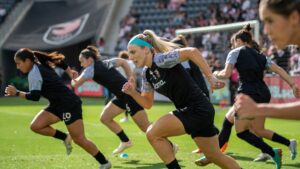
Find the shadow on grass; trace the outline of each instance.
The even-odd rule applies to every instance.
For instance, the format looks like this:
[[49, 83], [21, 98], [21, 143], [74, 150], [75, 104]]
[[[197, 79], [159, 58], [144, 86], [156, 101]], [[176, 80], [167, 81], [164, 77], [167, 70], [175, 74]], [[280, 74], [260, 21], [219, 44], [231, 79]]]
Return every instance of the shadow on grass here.
[[[38, 102], [26, 100], [18, 97], [0, 97], [0, 106], [34, 106], [47, 105], [48, 103], [48, 101], [44, 98], [41, 97], [41, 98]], [[104, 105], [104, 99], [101, 97], [81, 97], [81, 99], [83, 103], [83, 105], [97, 105], [101, 106]]]
[[[283, 161], [282, 168], [291, 167], [296, 168], [300, 168], [300, 163], [296, 162], [298, 163], [295, 163], [285, 164]], [[267, 164], [275, 164], [273, 162], [269, 161], [268, 160]]]
[[[139, 169], [164, 169], [166, 168], [164, 163], [141, 163], [140, 160], [129, 160], [131, 161], [127, 161], [123, 163], [125, 165], [123, 166], [112, 166], [115, 168], [131, 168], [133, 167], [126, 167], [126, 165], [132, 165], [136, 166], [133, 168]], [[180, 164], [180, 159], [179, 162]], [[185, 166], [180, 166], [183, 167]]]
[[232, 157], [236, 160], [247, 161], [253, 161], [253, 158], [248, 157], [244, 156], [242, 156], [235, 154], [228, 152], [230, 153], [226, 153], [226, 155], [228, 155]]

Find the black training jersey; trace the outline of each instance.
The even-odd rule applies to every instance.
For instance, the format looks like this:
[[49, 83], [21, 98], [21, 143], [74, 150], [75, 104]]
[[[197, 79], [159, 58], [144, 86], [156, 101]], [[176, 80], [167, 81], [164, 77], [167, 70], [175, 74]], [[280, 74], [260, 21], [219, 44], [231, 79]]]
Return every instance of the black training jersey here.
[[154, 90], [167, 97], [175, 104], [176, 108], [182, 108], [189, 105], [195, 100], [199, 99], [199, 97], [206, 97], [187, 72], [180, 63], [179, 58], [179, 50], [175, 50], [170, 52], [164, 53], [159, 53], [154, 56], [152, 65], [150, 68], [146, 67], [143, 70], [142, 77], [143, 75], [142, 92], [152, 92], [154, 88]]
[[81, 103], [80, 99], [74, 92], [64, 85], [63, 81], [62, 80], [56, 73], [52, 68], [41, 65], [34, 64], [33, 67], [29, 73], [28, 77], [29, 85], [29, 91], [32, 92], [36, 91], [40, 92], [41, 96], [42, 96], [49, 100], [50, 104], [54, 106], [66, 107], [67, 108], [74, 105], [75, 104]]
[[121, 91], [123, 86], [127, 81], [127, 79], [126, 78], [122, 76], [122, 74], [118, 72], [115, 68], [116, 67], [115, 63], [116, 62], [112, 59], [108, 60], [100, 61], [95, 61], [93, 64], [88, 67], [83, 71], [82, 76], [86, 79], [91, 79], [105, 87], [119, 98], [121, 98], [126, 94]]
[[[256, 50], [255, 49], [244, 46], [240, 47], [232, 50], [228, 55], [226, 62], [226, 64], [230, 64], [235, 65], [239, 74], [240, 80], [239, 88], [238, 91], [243, 93], [250, 94], [255, 94], [258, 90], [262, 88], [262, 87], [267, 90], [265, 82], [263, 81], [265, 69], [271, 66], [272, 62], [266, 58], [263, 54], [260, 53]], [[268, 92], [270, 91], [266, 91], [264, 92]]]

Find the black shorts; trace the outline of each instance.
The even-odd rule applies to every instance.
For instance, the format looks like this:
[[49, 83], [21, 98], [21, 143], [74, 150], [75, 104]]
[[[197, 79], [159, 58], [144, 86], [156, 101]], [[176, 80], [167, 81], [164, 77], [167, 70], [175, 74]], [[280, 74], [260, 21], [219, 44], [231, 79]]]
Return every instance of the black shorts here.
[[119, 107], [120, 108], [125, 110], [129, 112], [130, 116], [133, 116], [138, 112], [142, 110], [144, 110], [144, 108], [139, 105], [132, 97], [128, 96], [124, 97], [124, 99], [122, 99], [115, 97], [112, 99], [112, 103]]
[[[271, 94], [267, 86], [259, 83], [254, 83], [256, 84], [251, 84], [252, 88], [246, 88], [238, 92], [238, 93], [242, 93], [247, 95], [253, 99], [256, 103], [269, 103], [271, 99]], [[249, 85], [248, 83], [247, 85]]]
[[44, 110], [49, 112], [60, 118], [62, 120], [63, 120], [66, 125], [69, 125], [76, 121], [76, 120], [81, 119], [82, 119], [82, 110], [81, 103], [77, 103], [79, 104], [75, 104], [69, 108], [61, 107], [62, 106], [57, 106], [49, 104], [49, 106], [44, 109]]
[[210, 102], [206, 102], [196, 101], [198, 102], [194, 102], [194, 104], [189, 104], [192, 106], [189, 106], [173, 111], [173, 114], [182, 122], [185, 129], [187, 133], [191, 135], [192, 138], [197, 137], [211, 137], [216, 135], [217, 131], [214, 125], [214, 118], [215, 112], [213, 107]]

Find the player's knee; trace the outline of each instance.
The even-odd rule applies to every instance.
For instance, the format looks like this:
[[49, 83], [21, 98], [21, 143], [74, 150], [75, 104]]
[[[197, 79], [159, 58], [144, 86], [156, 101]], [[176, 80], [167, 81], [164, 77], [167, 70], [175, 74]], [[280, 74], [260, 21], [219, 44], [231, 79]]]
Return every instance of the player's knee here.
[[74, 136], [76, 137], [72, 136], [72, 138], [74, 142], [75, 143], [79, 145], [83, 145], [86, 140], [86, 138], [82, 135], [78, 136]]
[[151, 131], [152, 130], [148, 130], [146, 133], [146, 136], [149, 142], [151, 142], [154, 138], [155, 137]]
[[151, 130], [147, 130], [146, 135], [149, 142], [152, 142], [159, 139], [159, 138], [155, 132], [154, 131], [150, 129]]
[[40, 126], [34, 123], [33, 122], [30, 126], [30, 129], [34, 132], [38, 133], [41, 128]]
[[102, 114], [101, 114], [100, 118], [100, 122], [104, 124], [108, 123], [109, 119], [106, 115]]

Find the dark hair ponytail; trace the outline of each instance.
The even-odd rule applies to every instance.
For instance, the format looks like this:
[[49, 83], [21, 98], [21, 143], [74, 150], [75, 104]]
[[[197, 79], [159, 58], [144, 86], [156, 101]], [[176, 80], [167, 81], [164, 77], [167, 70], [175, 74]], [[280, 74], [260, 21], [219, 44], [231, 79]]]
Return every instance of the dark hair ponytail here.
[[251, 24], [248, 24], [246, 25], [240, 30], [236, 33], [234, 35], [234, 39], [239, 39], [243, 42], [245, 42], [249, 44], [251, 44], [253, 40], [252, 39], [252, 35], [251, 31], [252, 29], [250, 25]]
[[[15, 55], [15, 58], [18, 58], [25, 62], [26, 59], [30, 59], [33, 62], [39, 64], [41, 64], [45, 66], [50, 67], [49, 64], [49, 62], [51, 62], [57, 65], [57, 64], [61, 64], [61, 63], [65, 58], [66, 57], [62, 54], [58, 52], [54, 52], [49, 54], [44, 52], [38, 51], [34, 51], [28, 48], [22, 48], [18, 50]], [[58, 62], [53, 62], [55, 61], [60, 61]]]
[[28, 48], [23, 48], [19, 49], [15, 54], [14, 56], [15, 60], [17, 58], [23, 61], [26, 61], [24, 60], [28, 59], [33, 62], [37, 61], [36, 60], [35, 56], [34, 55], [32, 50]]
[[258, 51], [259, 52], [261, 52], [261, 48], [258, 43], [254, 40], [252, 40], [251, 44], [250, 42], [250, 47]]
[[89, 45], [89, 46], [86, 47], [88, 48], [83, 49], [80, 54], [85, 58], [86, 58], [86, 59], [91, 57], [92, 58], [95, 60], [99, 60], [101, 55], [100, 54], [99, 50], [94, 46]]
[[[62, 54], [56, 51], [51, 53], [47, 53], [39, 51], [33, 51], [34, 56], [36, 57], [40, 64], [44, 65], [45, 66], [50, 67], [49, 62], [51, 62], [57, 66], [62, 67], [64, 70], [67, 66], [63, 60], [65, 59], [65, 56]], [[63, 62], [63, 67], [62, 65]]]

